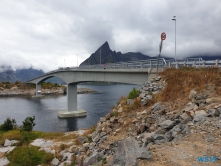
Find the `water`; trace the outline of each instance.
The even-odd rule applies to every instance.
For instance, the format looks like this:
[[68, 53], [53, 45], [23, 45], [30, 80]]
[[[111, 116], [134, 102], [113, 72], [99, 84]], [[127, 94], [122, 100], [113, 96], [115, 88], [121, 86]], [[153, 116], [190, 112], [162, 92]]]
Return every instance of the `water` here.
[[78, 85], [78, 88], [89, 88], [98, 91], [97, 93], [85, 94], [77, 94], [78, 102], [78, 107], [87, 111], [87, 115], [86, 117], [62, 119], [58, 118], [57, 115], [58, 111], [67, 110], [67, 96], [63, 95], [55, 96], [45, 96], [40, 98], [24, 97], [0, 97], [0, 124], [4, 123], [7, 117], [14, 118], [17, 122], [18, 125], [21, 125], [24, 119], [29, 116], [35, 116], [35, 123], [34, 130], [49, 132], [61, 132], [74, 131], [79, 129], [88, 128], [92, 126], [92, 125], [96, 125], [98, 120], [102, 117], [106, 115], [111, 109], [111, 107], [116, 105], [116, 104], [122, 96], [126, 96], [132, 89], [134, 87], [138, 89], [140, 87], [136, 85]]

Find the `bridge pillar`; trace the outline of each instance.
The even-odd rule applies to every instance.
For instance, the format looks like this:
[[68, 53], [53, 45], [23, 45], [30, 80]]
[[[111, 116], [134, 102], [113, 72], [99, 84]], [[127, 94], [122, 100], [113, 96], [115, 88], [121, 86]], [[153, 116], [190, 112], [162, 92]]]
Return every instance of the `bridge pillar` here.
[[41, 83], [37, 83], [36, 86], [36, 96], [40, 96], [41, 94]]
[[67, 111], [59, 111], [58, 113], [58, 117], [63, 118], [73, 117], [86, 116], [86, 111], [81, 109], [77, 109], [77, 85], [76, 83], [72, 83], [67, 85]]

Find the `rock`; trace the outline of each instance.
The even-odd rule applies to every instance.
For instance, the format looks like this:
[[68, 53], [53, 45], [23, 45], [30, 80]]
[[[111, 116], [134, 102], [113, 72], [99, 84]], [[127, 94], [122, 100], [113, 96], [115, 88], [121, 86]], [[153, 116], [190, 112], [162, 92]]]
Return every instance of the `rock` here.
[[48, 148], [50, 147], [42, 147], [38, 150], [43, 150], [48, 153], [55, 154], [55, 150], [53, 149]]
[[57, 166], [59, 164], [59, 160], [56, 158], [55, 158], [51, 161], [51, 165], [53, 166]]
[[208, 116], [210, 117], [219, 116], [220, 114], [220, 112], [216, 109], [212, 109], [208, 110]]
[[1, 166], [5, 166], [9, 164], [10, 163], [8, 159], [6, 158], [8, 157], [2, 157], [4, 158], [0, 158], [0, 164]]
[[192, 118], [185, 112], [181, 115], [180, 116], [181, 120], [182, 119], [181, 123], [187, 123], [187, 122], [192, 120]]
[[160, 126], [164, 129], [171, 129], [173, 126], [174, 122], [170, 120], [166, 120], [162, 122], [161, 121]]
[[186, 112], [194, 109], [196, 105], [192, 103], [191, 104], [184, 108], [185, 113]]
[[147, 128], [145, 124], [141, 124], [138, 129], [137, 131], [137, 135], [138, 134], [142, 133], [147, 130]]
[[108, 133], [104, 132], [101, 132], [100, 134], [100, 138], [106, 135]]
[[189, 99], [191, 100], [195, 98], [197, 93], [195, 89], [192, 89], [189, 94]]
[[206, 119], [207, 114], [195, 114], [194, 118], [193, 119], [193, 123], [200, 122], [198, 123], [203, 123]]
[[143, 106], [147, 105], [148, 101], [148, 99], [147, 98], [143, 98], [141, 101], [141, 102]]
[[98, 151], [94, 151], [92, 155], [92, 156], [89, 157], [85, 159], [83, 163], [85, 164], [83, 165], [92, 165], [98, 161], [98, 157], [99, 158], [103, 157], [103, 154], [101, 153], [96, 152]]
[[146, 93], [142, 93], [138, 96], [141, 98], [144, 98], [146, 95]]
[[159, 140], [164, 140], [165, 139], [164, 135], [158, 134], [153, 134], [152, 137], [154, 140], [154, 141]]
[[211, 98], [207, 98], [205, 102], [208, 104], [214, 103], [218, 102], [216, 103], [220, 103], [221, 102], [221, 98], [219, 97], [213, 97]]
[[77, 139], [81, 144], [88, 143], [88, 138], [84, 136], [79, 136]]
[[139, 145], [135, 139], [136, 138], [130, 137], [122, 141], [119, 141], [115, 152], [113, 157], [113, 161], [111, 165], [121, 165], [119, 166], [128, 165], [133, 166], [137, 165], [137, 159], [143, 159], [152, 160], [152, 156], [150, 152], [150, 151], [147, 150], [147, 148], [141, 147]]
[[221, 123], [217, 124], [217, 126], [220, 130], [221, 128]]
[[161, 106], [161, 102], [158, 102], [154, 104], [151, 109], [155, 111]]
[[74, 153], [67, 152], [63, 154], [63, 156], [62, 160], [64, 161], [65, 160], [69, 160], [70, 161], [73, 154]]
[[152, 100], [152, 95], [146, 95], [147, 100]]
[[211, 135], [208, 135], [207, 138], [207, 142], [216, 142], [217, 144], [218, 140]]
[[117, 111], [119, 113], [121, 113], [123, 111], [123, 107], [119, 107]]
[[201, 114], [206, 115], [208, 114], [204, 111], [206, 110], [199, 110], [195, 112], [196, 115], [199, 114], [203, 115]]
[[96, 143], [97, 142], [98, 142], [100, 138], [99, 134], [96, 134], [92, 136], [92, 141]]
[[4, 145], [4, 147], [11, 146], [12, 145], [10, 140], [6, 139]]

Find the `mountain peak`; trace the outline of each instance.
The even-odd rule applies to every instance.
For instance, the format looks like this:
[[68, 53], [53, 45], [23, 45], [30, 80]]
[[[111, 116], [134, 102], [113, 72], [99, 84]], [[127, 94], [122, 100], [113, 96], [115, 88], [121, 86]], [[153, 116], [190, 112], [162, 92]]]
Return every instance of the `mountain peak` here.
[[100, 48], [102, 52], [102, 50], [111, 51], [109, 45], [107, 41], [105, 43], [101, 45], [101, 47], [96, 51], [100, 51]]

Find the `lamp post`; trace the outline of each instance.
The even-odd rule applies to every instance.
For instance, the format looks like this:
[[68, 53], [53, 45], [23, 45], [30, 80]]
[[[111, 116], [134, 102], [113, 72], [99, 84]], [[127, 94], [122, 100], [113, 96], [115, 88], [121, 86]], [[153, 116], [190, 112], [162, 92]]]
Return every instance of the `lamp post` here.
[[101, 66], [101, 46], [100, 48], [100, 68]]
[[77, 56], [77, 68], [78, 66], [78, 54], [76, 54]]
[[173, 16], [172, 20], [175, 21], [175, 61], [176, 59], [176, 16]]

